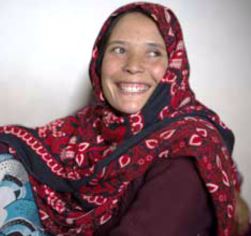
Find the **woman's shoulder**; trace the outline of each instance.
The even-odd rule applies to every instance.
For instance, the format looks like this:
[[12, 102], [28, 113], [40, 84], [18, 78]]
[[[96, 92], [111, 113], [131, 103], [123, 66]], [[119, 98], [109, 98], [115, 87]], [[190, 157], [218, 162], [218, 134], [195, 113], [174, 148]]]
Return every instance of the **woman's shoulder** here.
[[191, 158], [181, 157], [180, 158], [161, 160], [156, 161], [152, 167], [147, 171], [144, 177], [141, 177], [130, 184], [127, 194], [123, 198], [121, 202], [121, 208], [119, 212], [119, 216], [120, 220], [112, 228], [111, 235], [161, 235], [165, 236], [174, 235], [195, 235], [199, 233], [202, 235], [213, 235], [210, 230], [213, 230], [213, 213], [212, 206], [205, 187], [201, 179]]

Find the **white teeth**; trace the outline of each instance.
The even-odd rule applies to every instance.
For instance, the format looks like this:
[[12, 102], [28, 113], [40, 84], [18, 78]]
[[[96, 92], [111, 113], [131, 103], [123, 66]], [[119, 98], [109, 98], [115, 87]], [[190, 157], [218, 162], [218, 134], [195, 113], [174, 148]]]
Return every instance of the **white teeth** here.
[[123, 92], [130, 93], [138, 93], [143, 92], [149, 89], [149, 86], [145, 84], [135, 84], [125, 83], [121, 83], [120, 82], [119, 87]]

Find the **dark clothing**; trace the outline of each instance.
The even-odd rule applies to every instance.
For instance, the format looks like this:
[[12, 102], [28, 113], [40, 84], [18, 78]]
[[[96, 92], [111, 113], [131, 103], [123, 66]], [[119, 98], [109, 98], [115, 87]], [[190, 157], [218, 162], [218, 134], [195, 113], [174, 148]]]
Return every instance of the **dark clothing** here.
[[215, 229], [213, 208], [203, 183], [200, 178], [192, 161], [187, 158], [179, 158], [175, 160], [158, 160], [155, 164], [147, 173], [144, 177], [139, 178], [131, 184], [129, 190], [123, 199], [117, 217], [100, 228], [95, 235], [100, 236], [108, 235], [113, 236], [168, 236], [208, 236], [210, 235], [215, 236], [214, 229]]
[[8, 146], [5, 144], [1, 142], [0, 143], [0, 154], [3, 153], [8, 153]]
[[[216, 235], [213, 233], [214, 227], [214, 222], [213, 209], [204, 185], [200, 178], [192, 161], [187, 158], [179, 158], [167, 160], [158, 160], [146, 174], [145, 176], [139, 178], [131, 183], [126, 195], [123, 198], [116, 216], [106, 224], [99, 228], [95, 235], [98, 236], [103, 236], [107, 235], [112, 236], [157, 236], [193, 236], [198, 235], [203, 236]], [[7, 146], [0, 143], [0, 153], [8, 152]]]
[[[158, 160], [146, 174], [131, 183], [127, 192], [121, 201], [119, 209], [115, 217], [105, 225], [101, 226], [95, 234], [95, 236], [149, 236], [198, 236], [215, 236], [215, 222], [212, 204], [210, 200], [204, 185], [197, 172], [193, 161], [186, 158], [176, 158], [178, 159]], [[8, 151], [8, 147], [0, 143], [0, 154]]]

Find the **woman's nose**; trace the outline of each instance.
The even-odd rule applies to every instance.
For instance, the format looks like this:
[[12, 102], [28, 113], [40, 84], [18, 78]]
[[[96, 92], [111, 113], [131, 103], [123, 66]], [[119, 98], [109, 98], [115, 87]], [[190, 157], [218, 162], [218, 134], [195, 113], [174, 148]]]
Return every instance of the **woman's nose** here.
[[141, 56], [136, 54], [137, 55], [133, 54], [135, 55], [129, 55], [124, 66], [124, 71], [128, 73], [133, 74], [142, 73], [144, 71], [143, 60]]

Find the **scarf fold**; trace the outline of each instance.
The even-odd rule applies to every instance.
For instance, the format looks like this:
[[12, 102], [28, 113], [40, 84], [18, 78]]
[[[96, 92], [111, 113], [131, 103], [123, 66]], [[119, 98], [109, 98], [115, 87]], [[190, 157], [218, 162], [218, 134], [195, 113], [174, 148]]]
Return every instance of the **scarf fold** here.
[[[52, 122], [44, 126], [32, 129], [20, 126], [6, 126], [0, 127], [0, 141], [8, 144], [10, 152], [23, 163], [29, 174], [29, 178], [32, 185], [41, 221], [46, 231], [54, 235], [92, 235], [98, 227], [112, 219], [129, 184], [137, 178], [145, 174], [151, 165], [158, 159], [163, 159], [182, 157], [193, 158], [200, 175], [213, 201], [217, 219], [217, 232], [219, 236], [233, 236], [233, 219], [235, 207], [234, 191], [239, 188], [237, 178], [237, 171], [231, 156], [234, 140], [233, 134], [220, 119], [217, 114], [196, 100], [195, 96], [189, 85], [189, 66], [181, 29], [179, 22], [171, 10], [163, 6], [156, 4], [139, 2], [126, 5], [116, 10], [103, 25], [94, 45], [90, 67], [90, 77], [97, 102], [82, 109], [75, 114]], [[103, 50], [102, 46], [109, 28], [119, 15], [135, 10], [139, 11], [151, 17], [156, 24], [166, 44], [169, 60], [167, 71], [147, 103], [139, 113], [128, 115], [121, 114], [110, 107], [104, 97], [101, 87], [99, 68], [99, 62]]]

